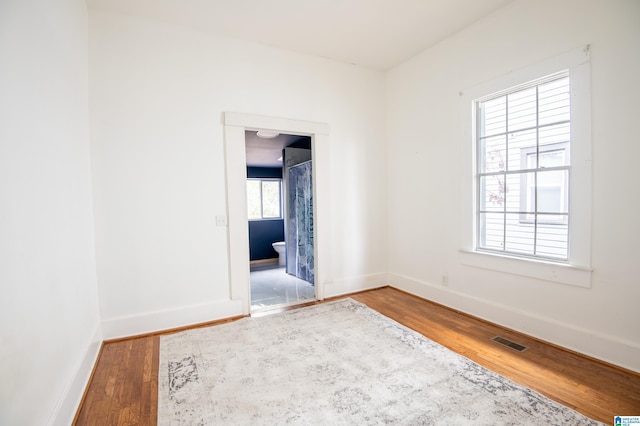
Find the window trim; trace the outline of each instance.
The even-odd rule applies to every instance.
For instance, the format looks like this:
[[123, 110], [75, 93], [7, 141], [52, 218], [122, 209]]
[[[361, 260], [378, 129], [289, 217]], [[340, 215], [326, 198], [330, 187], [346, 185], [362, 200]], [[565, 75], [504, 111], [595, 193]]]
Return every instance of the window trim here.
[[[460, 261], [465, 265], [520, 275], [543, 280], [589, 288], [591, 284], [591, 184], [590, 65], [590, 46], [587, 45], [478, 85], [460, 92], [462, 181], [461, 196], [462, 211]], [[475, 101], [509, 88], [513, 88], [554, 73], [568, 69], [571, 81], [571, 102], [572, 108], [571, 125], [572, 143], [570, 151], [572, 169], [569, 184], [569, 212], [577, 212], [570, 217], [569, 246], [569, 260], [563, 261], [520, 257], [511, 254], [481, 251], [476, 247], [477, 223], [476, 211], [477, 199], [476, 146], [473, 133], [476, 128]]]

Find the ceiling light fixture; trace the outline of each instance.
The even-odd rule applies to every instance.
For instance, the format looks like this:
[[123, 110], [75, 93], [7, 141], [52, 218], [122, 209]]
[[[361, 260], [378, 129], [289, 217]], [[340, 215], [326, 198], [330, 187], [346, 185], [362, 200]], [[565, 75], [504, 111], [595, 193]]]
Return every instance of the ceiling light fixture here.
[[257, 136], [261, 138], [270, 139], [274, 138], [280, 135], [279, 134], [279, 133], [274, 131], [262, 130], [258, 130], [257, 132]]

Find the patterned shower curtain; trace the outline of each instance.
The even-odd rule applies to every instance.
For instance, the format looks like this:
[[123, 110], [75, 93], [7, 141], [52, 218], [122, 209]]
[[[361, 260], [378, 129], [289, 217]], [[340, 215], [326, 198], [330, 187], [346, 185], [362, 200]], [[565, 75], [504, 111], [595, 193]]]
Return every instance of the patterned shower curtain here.
[[288, 168], [288, 199], [287, 244], [295, 244], [295, 250], [291, 250], [287, 260], [287, 272], [313, 284], [314, 280], [314, 245], [313, 212], [312, 177], [312, 162], [308, 161]]

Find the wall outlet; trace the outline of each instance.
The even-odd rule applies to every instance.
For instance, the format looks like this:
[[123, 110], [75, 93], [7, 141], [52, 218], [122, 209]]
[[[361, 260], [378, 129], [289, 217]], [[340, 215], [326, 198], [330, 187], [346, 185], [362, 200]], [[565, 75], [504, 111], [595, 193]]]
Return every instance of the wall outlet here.
[[441, 276], [441, 284], [444, 286], [448, 286], [448, 276], [445, 274]]

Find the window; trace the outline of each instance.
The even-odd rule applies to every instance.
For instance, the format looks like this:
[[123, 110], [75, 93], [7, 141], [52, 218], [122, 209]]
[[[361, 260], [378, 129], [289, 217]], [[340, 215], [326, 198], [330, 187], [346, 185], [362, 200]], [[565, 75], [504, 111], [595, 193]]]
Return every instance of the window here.
[[571, 111], [570, 80], [568, 71], [559, 73], [476, 100], [477, 208], [477, 249], [530, 257], [566, 261], [569, 257], [569, 197], [571, 130]]
[[[461, 243], [459, 259], [466, 266], [524, 276], [541, 280], [583, 287], [591, 287], [591, 161], [590, 46], [587, 45], [508, 73], [460, 91], [461, 181]], [[563, 84], [567, 84], [568, 95], [560, 96]], [[545, 100], [539, 93], [544, 91], [549, 95]]]
[[282, 219], [282, 192], [281, 188], [282, 182], [280, 179], [247, 179], [247, 194], [248, 216], [248, 220], [278, 219]]

